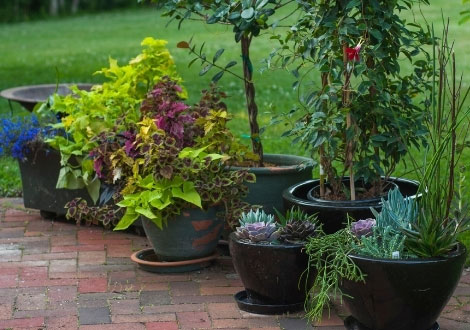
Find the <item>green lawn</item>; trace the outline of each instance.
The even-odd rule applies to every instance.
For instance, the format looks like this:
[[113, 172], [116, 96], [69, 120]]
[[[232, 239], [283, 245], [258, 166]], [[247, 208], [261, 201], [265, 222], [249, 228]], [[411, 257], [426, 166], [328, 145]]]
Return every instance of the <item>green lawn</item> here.
[[[22, 85], [59, 82], [100, 82], [100, 76], [91, 76], [93, 72], [107, 65], [108, 57], [113, 57], [123, 64], [140, 52], [140, 42], [146, 35], [168, 40], [168, 46], [174, 57], [181, 75], [190, 94], [190, 101], [195, 102], [199, 96], [199, 91], [207, 87], [211, 74], [201, 77], [197, 74], [201, 67], [196, 63], [188, 70], [187, 65], [191, 58], [186, 51], [176, 48], [177, 41], [192, 39], [194, 43], [200, 44], [205, 40], [207, 53], [211, 55], [219, 48], [226, 48], [225, 52], [219, 62], [226, 63], [231, 60], [240, 62], [239, 45], [234, 43], [231, 27], [211, 26], [195, 22], [185, 22], [179, 31], [175, 23], [165, 28], [167, 19], [161, 17], [155, 9], [139, 9], [44, 21], [39, 21], [0, 26], [0, 34], [2, 59], [0, 63], [0, 89]], [[260, 121], [263, 126], [268, 123], [273, 113], [289, 110], [297, 101], [297, 93], [290, 89], [294, 78], [286, 71], [266, 71], [261, 74], [256, 70], [262, 67], [261, 61], [277, 44], [271, 40], [268, 34], [254, 40], [252, 46], [252, 60], [255, 66], [255, 79], [257, 90], [257, 100], [260, 110]], [[466, 37], [470, 34], [470, 23], [462, 26], [458, 25], [460, 6], [450, 1], [433, 1], [432, 6], [421, 8], [428, 22], [436, 24], [436, 32], [442, 27], [441, 8], [444, 17], [451, 17], [451, 38], [456, 38], [456, 52], [459, 63], [459, 71], [469, 73], [465, 81], [466, 86], [470, 81], [470, 54], [467, 50], [470, 39]], [[235, 117], [231, 125], [238, 136], [245, 140], [249, 132], [244, 106], [244, 97], [241, 82], [227, 74], [220, 83], [229, 96], [228, 103], [231, 112]], [[280, 137], [283, 127], [268, 127], [263, 136], [265, 152], [308, 154], [303, 150], [292, 146], [289, 140]], [[14, 194], [18, 189], [18, 171], [14, 162], [8, 159], [3, 159], [0, 168], [0, 194]], [[0, 115], [8, 116], [12, 112], [18, 115], [27, 115], [26, 111], [16, 104], [9, 105], [3, 98], [0, 102]], [[417, 11], [415, 16], [418, 21], [424, 20]], [[312, 73], [312, 79], [319, 80], [316, 73]], [[397, 174], [406, 172], [402, 166]], [[240, 71], [240, 65], [233, 68]], [[406, 71], [406, 60], [403, 64]]]

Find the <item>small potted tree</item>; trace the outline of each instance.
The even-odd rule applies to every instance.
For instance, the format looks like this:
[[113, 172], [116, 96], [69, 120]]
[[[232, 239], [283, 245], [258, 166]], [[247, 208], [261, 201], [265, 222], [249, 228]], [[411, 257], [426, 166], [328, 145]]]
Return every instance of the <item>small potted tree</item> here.
[[307, 272], [308, 257], [304, 250], [307, 240], [318, 235], [321, 231], [316, 221], [315, 216], [309, 215], [297, 209], [288, 210], [284, 217], [278, 212], [278, 222], [274, 222], [274, 217], [261, 210], [244, 213], [240, 219], [240, 225], [235, 232], [230, 234], [229, 246], [234, 266], [246, 290], [236, 294], [235, 298], [240, 309], [250, 312], [264, 314], [277, 314], [297, 311], [303, 309], [306, 295], [309, 287], [313, 282], [314, 272]]
[[[375, 219], [360, 220], [333, 234], [311, 240], [307, 246], [312, 268], [319, 272], [312, 289], [307, 314], [313, 318], [319, 318], [325, 305], [328, 301], [331, 287], [335, 294], [342, 295], [351, 313], [344, 323], [348, 329], [366, 329], [389, 330], [414, 329], [418, 330], [439, 329], [436, 320], [455, 290], [463, 268], [467, 252], [465, 246], [457, 241], [458, 235], [469, 229], [468, 209], [464, 206], [462, 192], [463, 179], [457, 182], [460, 155], [463, 149], [458, 147], [457, 137], [460, 127], [466, 131], [470, 122], [469, 109], [463, 110], [463, 103], [470, 90], [461, 91], [456, 77], [453, 50], [447, 42], [447, 27], [441, 46], [435, 50], [436, 58], [434, 64], [438, 71], [432, 94], [428, 121], [430, 134], [429, 145], [423, 165], [416, 161], [415, 170], [420, 180], [419, 199], [406, 198], [396, 189], [389, 191], [387, 200], [382, 199], [383, 206], [380, 212], [372, 210]], [[442, 99], [452, 100], [447, 105]]]
[[[254, 65], [250, 57], [250, 48], [255, 39], [263, 32], [275, 27], [292, 13], [285, 10], [291, 2], [257, 1], [246, 1], [234, 2], [229, 0], [204, 2], [184, 1], [162, 1], [152, 0], [164, 11], [163, 15], [178, 20], [181, 25], [185, 19], [197, 20], [209, 24], [232, 25], [235, 42], [240, 44], [242, 63], [242, 75], [234, 71], [237, 61], [232, 60], [221, 66], [219, 59], [225, 50], [220, 48], [213, 56], [206, 55], [203, 48], [186, 41], [178, 42], [178, 47], [189, 50], [190, 54], [196, 57], [190, 64], [199, 59], [203, 66], [200, 75], [204, 75], [212, 69], [217, 70], [212, 79], [215, 83], [226, 73], [240, 80], [244, 88], [252, 148], [254, 155], [245, 155], [243, 162], [238, 161], [231, 167], [235, 170], [248, 167], [249, 171], [255, 174], [257, 178], [256, 184], [249, 184], [249, 193], [246, 200], [251, 204], [262, 205], [267, 212], [274, 213], [274, 208], [283, 209], [281, 194], [284, 189], [297, 182], [311, 178], [311, 172], [312, 168], [311, 159], [294, 155], [272, 154], [263, 154], [261, 132], [258, 122], [258, 106], [256, 100], [256, 94], [255, 83], [253, 79]], [[294, 7], [293, 12], [297, 11], [298, 7]]]
[[[409, 25], [399, 13], [412, 8], [397, 1], [325, 1], [318, 3], [303, 2], [305, 15], [298, 21], [287, 39], [292, 41], [290, 48], [283, 44], [283, 63], [300, 62], [294, 71], [297, 76], [301, 76], [302, 68], [312, 66], [318, 71], [316, 89], [308, 88], [302, 106], [298, 108], [298, 121], [287, 133], [298, 138], [319, 162], [320, 179], [300, 183], [289, 188], [283, 195], [287, 206], [296, 205], [310, 212], [317, 213], [327, 233], [333, 232], [345, 225], [347, 212], [355, 218], [366, 218], [371, 216], [369, 207], [379, 207], [381, 197], [387, 197], [387, 191], [398, 185], [404, 195], [411, 196], [416, 193], [417, 183], [391, 177], [397, 165], [407, 153], [410, 146], [419, 147], [425, 143], [426, 129], [424, 122], [425, 113], [416, 96], [423, 94], [429, 87], [428, 81], [432, 74], [429, 56], [423, 48], [431, 39], [429, 33], [416, 24]], [[411, 69], [406, 71], [401, 68], [400, 58], [408, 59]], [[309, 81], [310, 70], [298, 81]]]

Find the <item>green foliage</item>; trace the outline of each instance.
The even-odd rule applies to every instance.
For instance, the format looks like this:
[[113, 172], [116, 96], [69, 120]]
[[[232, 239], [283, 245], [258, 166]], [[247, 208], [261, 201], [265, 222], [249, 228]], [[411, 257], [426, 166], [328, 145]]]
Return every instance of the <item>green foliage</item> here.
[[51, 107], [54, 112], [62, 116], [61, 122], [53, 127], [65, 130], [65, 136], [57, 136], [46, 141], [53, 147], [60, 151], [62, 168], [57, 183], [57, 188], [68, 188], [73, 189], [86, 187], [95, 202], [99, 195], [100, 182], [93, 168], [93, 162], [89, 155], [90, 151], [98, 145], [95, 138], [104, 132], [108, 132], [114, 129], [118, 131], [123, 129], [127, 124], [138, 121], [140, 105], [149, 90], [165, 76], [177, 77], [173, 60], [165, 47], [166, 41], [147, 38], [142, 41], [143, 52], [124, 66], [119, 66], [116, 60], [110, 59], [110, 67], [97, 72], [109, 80], [101, 85], [97, 85], [90, 91], [81, 91], [77, 88], [73, 88], [74, 95], [64, 96], [55, 95], [52, 100]]
[[[381, 176], [389, 176], [395, 169], [397, 164], [406, 154], [409, 146], [419, 146], [425, 143], [426, 128], [423, 124], [425, 114], [415, 98], [428, 88], [427, 82], [432, 74], [429, 57], [423, 47], [430, 42], [430, 34], [417, 24], [406, 22], [403, 16], [411, 7], [411, 1], [364, 0], [360, 1], [301, 1], [305, 14], [299, 20], [286, 38], [276, 37], [280, 43], [281, 66], [295, 65], [294, 75], [298, 80], [293, 86], [298, 87], [301, 82], [307, 91], [301, 99], [303, 105], [286, 116], [291, 117], [295, 112], [300, 119], [285, 133], [294, 137], [317, 156], [335, 195], [339, 195], [342, 189], [341, 178], [349, 167], [356, 180], [362, 179], [373, 184], [376, 196], [381, 193]], [[406, 58], [412, 69], [405, 73], [401, 68]], [[312, 90], [313, 81], [323, 81], [320, 88]], [[312, 67], [321, 74], [312, 78], [310, 73]], [[429, 4], [427, 0], [421, 0], [417, 3]]]
[[[448, 24], [444, 29], [440, 42], [434, 44], [433, 55], [433, 64], [436, 71], [436, 75], [431, 96], [431, 102], [428, 110], [430, 115], [427, 121], [430, 133], [429, 144], [422, 165], [413, 160], [416, 173], [420, 182], [419, 192], [422, 196], [419, 201], [418, 219], [412, 228], [404, 230], [406, 237], [405, 245], [408, 250], [420, 257], [430, 257], [443, 256], [455, 249], [458, 243], [457, 239], [460, 233], [470, 229], [470, 219], [466, 208], [461, 199], [461, 189], [456, 189], [457, 185], [456, 180], [459, 170], [459, 162], [465, 147], [457, 145], [458, 140], [466, 141], [470, 125], [470, 108], [464, 106], [465, 100], [470, 92], [470, 87], [462, 91], [462, 80], [458, 81], [456, 69], [456, 62], [453, 47], [448, 40]], [[461, 186], [465, 182], [461, 180], [457, 183]], [[458, 138], [458, 132], [465, 134]]]
[[317, 215], [315, 214], [308, 214], [298, 207], [292, 207], [290, 210], [289, 208], [285, 214], [285, 215], [280, 212], [276, 209], [275, 210], [278, 222], [280, 227], [283, 227], [287, 225], [287, 223], [294, 221], [299, 222], [303, 222], [318, 223]]
[[380, 228], [376, 226], [373, 229], [373, 234], [370, 236], [362, 236], [359, 243], [354, 243], [354, 253], [361, 255], [378, 258], [395, 259], [404, 259], [416, 256], [410, 254], [405, 251], [405, 240], [406, 238], [404, 234], [395, 230], [389, 226]]
[[[203, 2], [188, 0], [177, 1], [169, 0], [153, 0], [164, 12], [163, 16], [168, 16], [179, 21], [178, 28], [187, 19], [199, 20], [209, 24], [219, 23], [233, 26], [234, 39], [236, 43], [240, 42], [243, 71], [243, 78], [228, 69], [236, 65], [236, 61], [230, 61], [223, 66], [216, 63], [225, 50], [221, 47], [214, 55], [211, 61], [203, 52], [204, 42], [197, 52], [195, 45], [191, 45], [191, 39], [189, 42], [183, 41], [178, 43], [178, 47], [189, 49], [190, 53], [197, 56], [189, 64], [189, 66], [197, 60], [201, 60], [203, 67], [199, 74], [203, 75], [213, 68], [217, 68], [218, 72], [212, 77], [212, 82], [218, 82], [226, 71], [242, 80], [244, 85], [248, 116], [251, 134], [250, 135], [253, 151], [257, 156], [259, 166], [263, 166], [263, 148], [261, 142], [261, 131], [257, 120], [258, 108], [255, 98], [255, 86], [253, 82], [253, 64], [250, 58], [250, 49], [253, 38], [259, 36], [262, 30], [276, 27], [280, 21], [294, 13], [298, 8], [283, 17], [279, 17], [273, 21], [271, 17], [283, 7], [294, 2], [290, 1], [246, 0], [234, 2], [229, 0], [214, 1], [212, 0]], [[273, 24], [268, 24], [269, 19]]]
[[306, 307], [307, 317], [311, 320], [321, 320], [325, 307], [329, 308], [330, 294], [334, 297], [342, 297], [342, 292], [338, 284], [343, 278], [354, 281], [365, 281], [365, 276], [349, 257], [349, 254], [353, 252], [354, 248], [353, 242], [357, 239], [345, 228], [335, 233], [310, 239], [306, 245], [306, 252], [309, 257], [309, 266], [308, 271], [316, 273], [315, 281], [309, 292], [309, 297], [306, 303]]
[[[459, 24], [462, 24], [467, 22], [470, 21], [470, 9], [468, 9], [460, 12], [461, 16], [462, 16], [460, 20], [459, 19]], [[462, 2], [464, 5], [468, 3], [470, 3], [470, 0], [462, 0]]]

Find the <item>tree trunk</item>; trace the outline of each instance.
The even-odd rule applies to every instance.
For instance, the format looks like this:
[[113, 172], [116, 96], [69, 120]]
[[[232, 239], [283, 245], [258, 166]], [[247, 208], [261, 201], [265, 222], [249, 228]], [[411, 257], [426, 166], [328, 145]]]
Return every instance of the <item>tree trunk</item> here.
[[251, 42], [252, 36], [243, 35], [241, 39], [241, 46], [243, 65], [244, 82], [245, 92], [249, 122], [250, 123], [251, 137], [253, 152], [259, 156], [259, 166], [263, 168], [263, 150], [259, 130], [259, 126], [257, 120], [258, 108], [255, 101], [255, 89], [254, 85], [252, 81], [253, 70], [249, 55], [249, 49]]
[[73, 15], [77, 13], [78, 11], [80, 0], [72, 0], [71, 8], [71, 12]]
[[59, 1], [57, 0], [50, 0], [49, 4], [49, 14], [52, 16], [56, 16], [58, 15], [59, 5]]

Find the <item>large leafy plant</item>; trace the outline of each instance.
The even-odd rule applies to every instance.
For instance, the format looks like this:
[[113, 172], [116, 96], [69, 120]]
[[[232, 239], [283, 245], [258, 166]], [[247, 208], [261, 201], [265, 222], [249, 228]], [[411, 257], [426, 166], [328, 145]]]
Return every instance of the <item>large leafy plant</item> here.
[[311, 291], [311, 299], [308, 303], [308, 316], [313, 319], [320, 319], [324, 307], [330, 299], [330, 293], [341, 296], [340, 281], [344, 278], [357, 281], [368, 281], [366, 277], [348, 256], [352, 253], [375, 258], [396, 259], [443, 257], [459, 248], [457, 239], [461, 233], [470, 230], [470, 216], [460, 193], [465, 180], [457, 180], [462, 152], [465, 146], [458, 141], [465, 141], [470, 123], [470, 108], [463, 106], [470, 89], [462, 90], [462, 80], [457, 80], [454, 52], [447, 39], [448, 24], [442, 36], [440, 45], [435, 42], [433, 50], [433, 67], [436, 73], [432, 87], [430, 98], [431, 102], [426, 106], [427, 114], [426, 121], [429, 130], [428, 143], [422, 164], [416, 160], [412, 160], [417, 175], [420, 181], [417, 200], [404, 197], [397, 189], [388, 192], [388, 200], [382, 200], [383, 207], [381, 212], [374, 211], [375, 219], [361, 220], [336, 233], [311, 240], [307, 245], [307, 252], [310, 257], [310, 266], [317, 270], [317, 276]]
[[199, 75], [203, 75], [213, 68], [218, 72], [213, 76], [212, 81], [216, 82], [227, 72], [243, 81], [247, 106], [248, 117], [251, 134], [250, 135], [253, 151], [257, 156], [259, 166], [263, 166], [263, 149], [261, 141], [261, 133], [257, 119], [258, 111], [255, 94], [255, 87], [253, 79], [253, 64], [250, 57], [250, 48], [254, 37], [259, 36], [261, 32], [275, 27], [299, 8], [295, 5], [290, 11], [280, 10], [284, 7], [294, 2], [292, 1], [270, 0], [253, 0], [233, 1], [229, 0], [203, 1], [184, 0], [180, 1], [168, 0], [151, 0], [164, 10], [164, 16], [168, 16], [178, 21], [180, 26], [185, 19], [198, 20], [212, 25], [216, 23], [233, 26], [234, 39], [236, 43], [240, 43], [243, 75], [236, 73], [230, 69], [238, 63], [233, 60], [223, 65], [217, 62], [225, 49], [219, 49], [213, 56], [209, 57], [203, 52], [204, 44], [200, 47], [185, 41], [179, 43], [177, 47], [189, 49], [190, 53], [196, 56], [190, 63], [194, 63], [197, 59], [201, 60], [203, 67]]
[[[254, 182], [254, 176], [246, 171], [227, 171], [226, 164], [229, 159], [246, 149], [235, 141], [225, 125], [229, 118], [215, 88], [204, 92], [200, 102], [192, 107], [185, 104], [181, 94], [182, 90], [175, 80], [165, 77], [148, 93], [141, 107], [141, 117], [136, 124], [129, 123], [123, 133], [115, 128], [111, 133], [100, 136], [100, 143], [92, 152], [94, 156], [94, 166], [103, 181], [109, 183], [117, 183], [120, 188], [121, 201], [116, 204], [126, 210], [115, 229], [125, 229], [140, 217], [144, 216], [154, 222], [159, 228], [163, 228], [168, 219], [189, 207], [207, 208], [212, 205], [221, 204], [225, 206], [227, 220], [231, 223], [236, 221], [241, 212], [250, 207], [240, 199], [248, 192], [244, 182]], [[219, 117], [224, 118], [222, 122]]]
[[[400, 13], [411, 10], [412, 1], [369, 0], [357, 1], [336, 0], [332, 1], [300, 1], [305, 13], [291, 30], [287, 38], [277, 37], [281, 44], [280, 53], [283, 66], [295, 65], [293, 72], [298, 79], [294, 87], [304, 86], [305, 95], [301, 98], [302, 106], [287, 114], [299, 118], [293, 127], [285, 134], [293, 136], [315, 155], [320, 166], [320, 198], [329, 198], [328, 191], [336, 198], [356, 198], [355, 182], [362, 181], [371, 186], [369, 195], [378, 196], [382, 193], [384, 182], [380, 176], [390, 177], [397, 164], [406, 154], [409, 146], [419, 146], [425, 143], [426, 128], [423, 124], [425, 113], [419, 101], [427, 87], [426, 81], [431, 75], [431, 68], [428, 54], [423, 50], [423, 46], [431, 41], [430, 34], [414, 22], [407, 22]], [[350, 187], [342, 187], [345, 174], [350, 176]], [[403, 70], [400, 61], [409, 61], [410, 70]], [[311, 72], [318, 72], [318, 76], [313, 78]], [[420, 0], [419, 3], [429, 4], [427, 0]], [[311, 83], [318, 80], [321, 84]], [[305, 70], [312, 67], [316, 70]]]
[[99, 176], [95, 171], [90, 153], [98, 144], [97, 136], [107, 132], [119, 132], [129, 123], [134, 123], [139, 121], [141, 104], [150, 89], [166, 75], [178, 80], [173, 59], [165, 46], [167, 41], [150, 38], [145, 38], [142, 42], [143, 51], [126, 65], [119, 66], [116, 60], [110, 59], [110, 66], [97, 72], [108, 80], [102, 84], [94, 86], [91, 91], [81, 91], [76, 88], [72, 88], [74, 94], [67, 96], [54, 95], [51, 106], [54, 112], [62, 116], [61, 122], [55, 125], [54, 127], [65, 131], [65, 135], [58, 135], [46, 141], [52, 146], [61, 152], [61, 169], [56, 188], [68, 188], [73, 189], [86, 187], [95, 203], [99, 197], [100, 183]]

